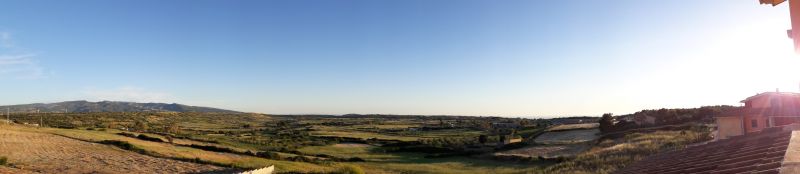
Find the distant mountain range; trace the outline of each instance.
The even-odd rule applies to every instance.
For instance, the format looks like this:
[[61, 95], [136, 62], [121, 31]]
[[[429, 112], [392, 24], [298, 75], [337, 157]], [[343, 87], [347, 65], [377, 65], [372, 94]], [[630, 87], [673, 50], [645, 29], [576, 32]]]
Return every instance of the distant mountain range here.
[[108, 101], [95, 102], [83, 101], [65, 101], [67, 102], [49, 103], [40, 103], [0, 106], [0, 112], [6, 112], [7, 108], [12, 112], [36, 112], [37, 110], [40, 112], [56, 112], [60, 113], [67, 112], [73, 113], [74, 112], [203, 112], [226, 113], [241, 113], [236, 111], [215, 108], [207, 107], [191, 106], [173, 103], [172, 104], [162, 103], [142, 103], [130, 102]]

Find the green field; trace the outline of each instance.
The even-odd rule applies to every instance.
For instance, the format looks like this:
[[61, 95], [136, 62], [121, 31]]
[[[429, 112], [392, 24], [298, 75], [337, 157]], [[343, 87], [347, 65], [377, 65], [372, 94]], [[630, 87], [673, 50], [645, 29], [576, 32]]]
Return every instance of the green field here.
[[[457, 117], [379, 116], [343, 117], [319, 116], [274, 116], [259, 114], [150, 113], [89, 113], [60, 115], [44, 114], [48, 119], [45, 125], [59, 128], [44, 128], [26, 127], [26, 131], [54, 134], [88, 142], [101, 142], [107, 140], [124, 141], [139, 149], [139, 153], [158, 157], [214, 164], [218, 166], [249, 169], [275, 165], [278, 173], [326, 173], [340, 170], [346, 166], [354, 166], [370, 173], [570, 173], [574, 171], [592, 171], [599, 168], [598, 173], [610, 172], [632, 161], [609, 159], [603, 155], [635, 159], [653, 152], [701, 140], [707, 129], [687, 129], [683, 134], [699, 138], [685, 138], [670, 132], [634, 133], [621, 139], [606, 139], [596, 145], [592, 143], [565, 150], [560, 147], [581, 142], [592, 141], [598, 137], [596, 129], [592, 129], [590, 124], [551, 127], [540, 120], [530, 120], [507, 118]], [[509, 123], [522, 121], [530, 123], [517, 129], [491, 127], [493, 122]], [[528, 139], [513, 146], [496, 146], [501, 139], [521, 136]], [[172, 136], [173, 142], [159, 142], [119, 135], [120, 132], [157, 138], [165, 141]], [[12, 119], [19, 123], [39, 121], [36, 115], [13, 115]], [[541, 157], [565, 156], [569, 158], [549, 159], [538, 159]], [[543, 140], [557, 145], [544, 145], [535, 143]], [[513, 157], [499, 157], [495, 154], [506, 154]], [[606, 163], [616, 163], [610, 166]]]
[[511, 163], [486, 159], [463, 157], [435, 158], [425, 158], [423, 153], [387, 153], [381, 152], [380, 147], [362, 144], [335, 144], [337, 145], [306, 147], [299, 150], [308, 153], [323, 153], [337, 156], [354, 157], [364, 158], [368, 162], [358, 163], [351, 163], [360, 166], [370, 173], [522, 173], [540, 170], [541, 165], [526, 163]]

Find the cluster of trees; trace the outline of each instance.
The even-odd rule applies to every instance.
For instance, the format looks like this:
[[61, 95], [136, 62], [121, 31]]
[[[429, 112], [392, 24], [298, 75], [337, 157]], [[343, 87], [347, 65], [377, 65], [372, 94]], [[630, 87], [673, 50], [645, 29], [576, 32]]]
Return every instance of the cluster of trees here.
[[461, 149], [471, 145], [475, 145], [479, 144], [479, 142], [476, 138], [472, 137], [441, 137], [443, 138], [438, 138], [420, 139], [419, 142], [423, 145], [440, 148]]
[[[630, 129], [639, 128], [659, 126], [680, 124], [693, 122], [696, 123], [709, 123], [713, 122], [713, 118], [718, 115], [740, 109], [740, 107], [722, 105], [718, 106], [704, 106], [699, 108], [673, 109], [666, 109], [666, 108], [651, 110], [644, 110], [631, 114], [614, 117], [611, 113], [604, 114], [599, 121], [600, 125], [600, 130], [603, 132], [608, 132], [621, 131]], [[654, 119], [654, 123], [645, 123], [648, 118]], [[636, 124], [636, 119], [642, 124]], [[628, 118], [627, 120], [623, 118]]]
[[738, 109], [739, 107], [723, 105], [721, 106], [706, 106], [698, 108], [680, 109], [665, 109], [665, 108], [654, 110], [642, 110], [631, 115], [635, 118], [639, 118], [647, 116], [655, 117], [657, 125], [661, 125], [676, 124], [690, 122], [709, 122], [713, 121], [713, 117], [723, 113], [732, 111]]
[[200, 113], [188, 112], [184, 113], [168, 112], [98, 112], [95, 113], [11, 113], [10, 119], [18, 123], [38, 123], [42, 121], [44, 126], [64, 128], [105, 128], [120, 129], [122, 128], [135, 129], [142, 132], [176, 132], [177, 123], [198, 123], [237, 127], [243, 123], [260, 122], [270, 120], [269, 116], [258, 114], [217, 113]]

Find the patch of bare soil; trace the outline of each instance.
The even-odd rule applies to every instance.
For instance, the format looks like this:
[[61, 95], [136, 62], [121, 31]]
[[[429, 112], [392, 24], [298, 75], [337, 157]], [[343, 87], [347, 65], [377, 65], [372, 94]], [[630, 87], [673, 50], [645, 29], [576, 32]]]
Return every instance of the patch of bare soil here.
[[111, 146], [75, 140], [51, 134], [27, 132], [0, 127], [0, 156], [6, 156], [14, 168], [0, 168], [0, 173], [23, 173], [27, 172], [52, 173], [197, 173], [224, 170], [221, 167], [157, 158], [119, 149]]

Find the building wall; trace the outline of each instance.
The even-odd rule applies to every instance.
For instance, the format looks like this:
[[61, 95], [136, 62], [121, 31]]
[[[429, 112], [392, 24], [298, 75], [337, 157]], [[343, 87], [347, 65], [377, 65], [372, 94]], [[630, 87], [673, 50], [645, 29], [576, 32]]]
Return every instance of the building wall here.
[[800, 117], [796, 116], [792, 116], [790, 117], [772, 117], [772, 120], [774, 124], [774, 126], [783, 126], [792, 124], [796, 123], [800, 123]]
[[742, 125], [742, 121], [741, 117], [718, 117], [716, 118], [717, 128], [718, 134], [717, 135], [719, 139], [724, 139], [728, 137], [733, 136], [741, 135], [743, 134]]
[[749, 133], [750, 132], [756, 132], [768, 127], [768, 123], [766, 119], [766, 118], [759, 114], [760, 115], [748, 115], [744, 116], [744, 120], [742, 120], [744, 123], [744, 130]]
[[771, 106], [770, 99], [773, 96], [769, 95], [765, 95], [752, 99], [746, 103], [747, 107], [746, 105], [747, 108], [758, 109], [767, 108]]

